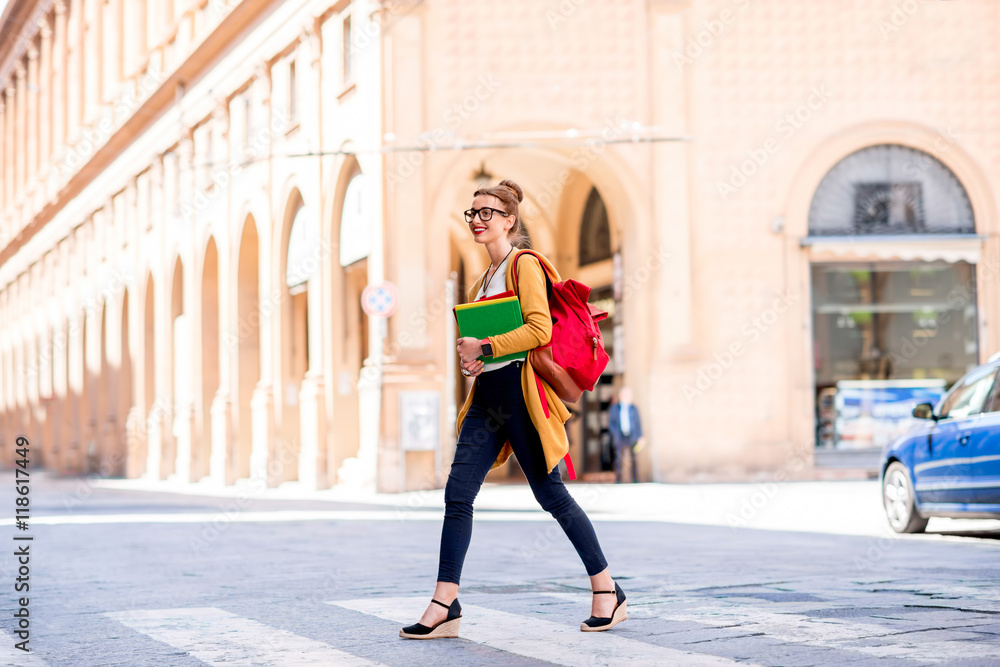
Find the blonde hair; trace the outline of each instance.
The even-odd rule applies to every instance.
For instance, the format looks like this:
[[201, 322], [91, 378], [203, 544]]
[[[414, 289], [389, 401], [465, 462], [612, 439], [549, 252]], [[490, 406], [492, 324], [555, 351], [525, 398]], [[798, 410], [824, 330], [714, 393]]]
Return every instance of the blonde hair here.
[[474, 196], [485, 195], [491, 195], [500, 200], [507, 215], [515, 215], [515, 223], [508, 232], [508, 240], [514, 247], [523, 248], [528, 246], [529, 239], [524, 230], [523, 223], [519, 212], [518, 205], [523, 199], [523, 191], [517, 183], [508, 179], [503, 179], [498, 185], [490, 187], [481, 187], [475, 191]]

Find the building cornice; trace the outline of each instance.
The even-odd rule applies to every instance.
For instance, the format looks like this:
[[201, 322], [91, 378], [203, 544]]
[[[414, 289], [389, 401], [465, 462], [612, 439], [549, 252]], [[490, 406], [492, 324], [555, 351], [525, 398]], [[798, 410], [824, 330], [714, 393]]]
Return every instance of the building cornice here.
[[43, 19], [56, 3], [57, 0], [11, 0], [0, 18], [0, 89], [6, 85], [18, 62], [26, 54], [33, 39], [40, 31]]

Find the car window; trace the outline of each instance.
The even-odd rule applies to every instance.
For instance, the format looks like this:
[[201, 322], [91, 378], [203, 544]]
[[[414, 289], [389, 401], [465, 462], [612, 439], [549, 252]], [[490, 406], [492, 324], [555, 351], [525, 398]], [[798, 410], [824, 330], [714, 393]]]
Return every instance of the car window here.
[[963, 380], [962, 384], [947, 396], [942, 405], [940, 413], [942, 418], [961, 418], [971, 416], [982, 412], [986, 400], [989, 395], [998, 371], [995, 368], [985, 369], [983, 373], [974, 373]]
[[995, 386], [989, 401], [989, 403], [983, 411], [986, 412], [1000, 412], [1000, 386]]

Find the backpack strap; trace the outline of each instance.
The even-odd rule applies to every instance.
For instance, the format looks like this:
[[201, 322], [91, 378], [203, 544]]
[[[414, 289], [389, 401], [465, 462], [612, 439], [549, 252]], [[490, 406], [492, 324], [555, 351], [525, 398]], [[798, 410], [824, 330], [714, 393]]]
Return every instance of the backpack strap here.
[[551, 298], [553, 286], [553, 282], [545, 263], [541, 261], [540, 255], [535, 251], [528, 249], [524, 249], [515, 257], [515, 261], [513, 269], [513, 280], [515, 293], [519, 296], [518, 285], [518, 261], [521, 256], [529, 254], [535, 257], [541, 268], [546, 279], [547, 297]]
[[[545, 263], [541, 261], [540, 256], [534, 251], [525, 249], [515, 257], [515, 263], [513, 269], [514, 294], [518, 294], [518, 282], [517, 261], [523, 254], [531, 254], [535, 257], [542, 269], [546, 280], [547, 296], [551, 299], [553, 287], [553, 282]], [[541, 400], [545, 417], [548, 418], [550, 413], [547, 398], [543, 386], [543, 380], [539, 374], [535, 373], [536, 388]], [[567, 468], [567, 473], [570, 480], [576, 480], [577, 476], [572, 462], [570, 453], [568, 452], [563, 458]]]

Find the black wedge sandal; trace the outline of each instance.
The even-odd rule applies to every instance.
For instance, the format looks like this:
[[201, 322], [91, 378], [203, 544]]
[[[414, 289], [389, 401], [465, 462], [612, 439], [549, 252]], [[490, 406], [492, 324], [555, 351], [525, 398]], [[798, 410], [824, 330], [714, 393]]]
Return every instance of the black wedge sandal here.
[[594, 594], [617, 594], [617, 603], [613, 612], [612, 617], [596, 617], [592, 616], [581, 623], [580, 627], [581, 631], [588, 632], [604, 631], [627, 619], [627, 610], [626, 597], [620, 586], [615, 582], [615, 591], [593, 591]]
[[435, 599], [431, 601], [449, 609], [446, 619], [431, 627], [418, 623], [401, 628], [399, 632], [400, 637], [415, 639], [448, 638], [457, 638], [461, 615], [461, 606], [456, 597], [450, 606]]

